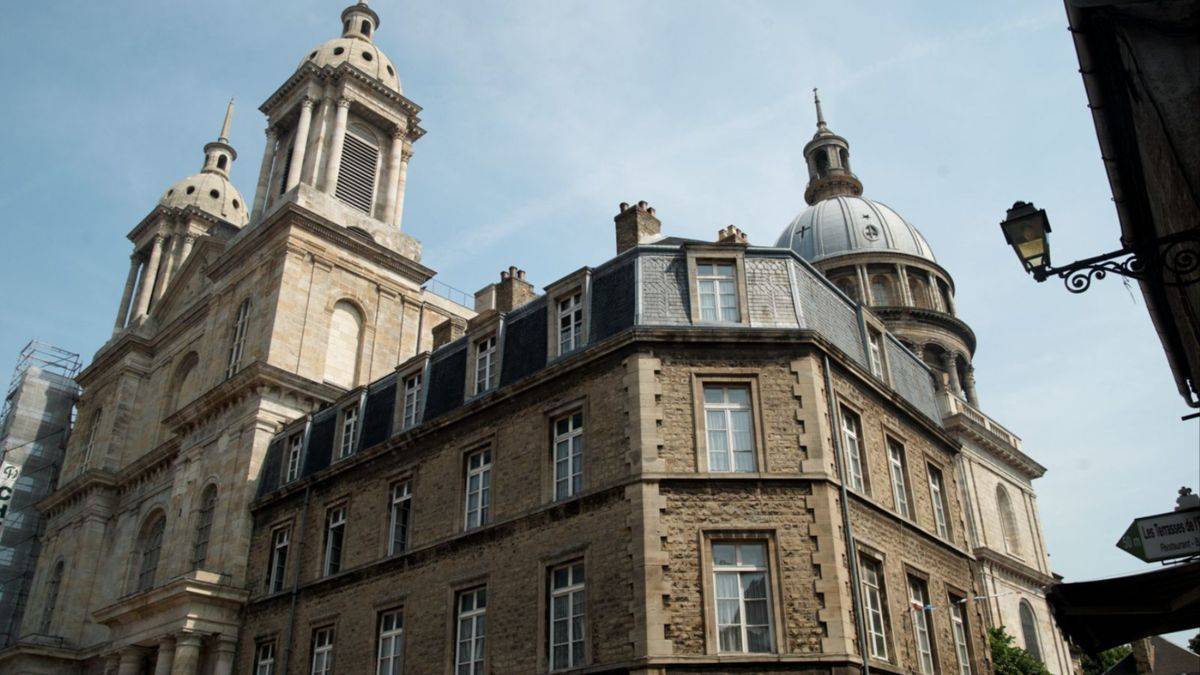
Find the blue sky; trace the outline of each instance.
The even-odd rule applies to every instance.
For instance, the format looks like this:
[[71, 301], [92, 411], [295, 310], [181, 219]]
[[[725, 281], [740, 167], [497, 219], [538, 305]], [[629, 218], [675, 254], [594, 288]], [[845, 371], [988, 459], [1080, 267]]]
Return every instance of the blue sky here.
[[[1170, 510], [1180, 485], [1200, 486], [1200, 432], [1177, 393], [1139, 292], [1112, 277], [1077, 297], [1055, 283], [1037, 284], [1023, 274], [996, 225], [1014, 200], [1031, 200], [1050, 213], [1057, 262], [1116, 249], [1118, 228], [1062, 7], [1056, 2], [963, 3], [624, 1], [424, 2], [374, 1], [382, 20], [377, 42], [397, 65], [406, 95], [421, 106], [428, 135], [417, 143], [409, 172], [404, 228], [425, 243], [425, 261], [450, 285], [471, 292], [515, 264], [538, 286], [614, 252], [612, 218], [620, 201], [649, 200], [671, 234], [709, 238], [730, 222], [746, 231], [752, 243], [769, 244], [804, 205], [803, 146], [814, 130], [810, 89], [819, 85], [830, 127], [850, 140], [853, 165], [869, 196], [891, 205], [919, 228], [957, 282], [957, 307], [979, 336], [976, 371], [983, 409], [1024, 438], [1026, 450], [1050, 470], [1037, 484], [1053, 569], [1073, 580], [1151, 569], [1113, 546], [1132, 518]], [[231, 172], [249, 201], [263, 147], [263, 119], [256, 108], [315, 45], [337, 35], [343, 1], [60, 2], [14, 4], [2, 26], [9, 77], [0, 123], [9, 160], [0, 164], [0, 367], [32, 336], [91, 356], [110, 333], [132, 248], [124, 236], [153, 206], [169, 184], [200, 169], [203, 144], [216, 136], [227, 98], [238, 97], [231, 141], [242, 155]]]

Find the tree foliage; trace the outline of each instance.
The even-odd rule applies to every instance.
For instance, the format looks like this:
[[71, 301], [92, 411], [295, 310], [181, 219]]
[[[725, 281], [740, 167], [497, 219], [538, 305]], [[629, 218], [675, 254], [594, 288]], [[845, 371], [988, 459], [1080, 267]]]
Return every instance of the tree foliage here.
[[1126, 656], [1131, 653], [1131, 648], [1127, 645], [1107, 649], [1094, 656], [1085, 654], [1082, 659], [1082, 664], [1084, 675], [1100, 675], [1106, 671]]
[[995, 675], [1051, 675], [1044, 665], [1026, 651], [1016, 645], [1013, 636], [1007, 634], [1003, 626], [989, 629], [988, 634]]

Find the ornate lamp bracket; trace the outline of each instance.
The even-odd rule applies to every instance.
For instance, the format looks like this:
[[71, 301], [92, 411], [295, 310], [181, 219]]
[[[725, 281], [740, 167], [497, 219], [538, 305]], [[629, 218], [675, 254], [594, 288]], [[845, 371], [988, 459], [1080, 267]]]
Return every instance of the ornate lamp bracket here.
[[1073, 293], [1083, 293], [1089, 289], [1093, 280], [1102, 280], [1110, 273], [1141, 281], [1148, 281], [1153, 274], [1162, 285], [1172, 287], [1186, 286], [1200, 281], [1200, 227], [1162, 237], [1148, 246], [1137, 249], [1127, 246], [1119, 250], [1077, 261], [1063, 266], [1034, 268], [1030, 272], [1039, 283], [1051, 277], [1058, 277], [1062, 279], [1067, 290]]

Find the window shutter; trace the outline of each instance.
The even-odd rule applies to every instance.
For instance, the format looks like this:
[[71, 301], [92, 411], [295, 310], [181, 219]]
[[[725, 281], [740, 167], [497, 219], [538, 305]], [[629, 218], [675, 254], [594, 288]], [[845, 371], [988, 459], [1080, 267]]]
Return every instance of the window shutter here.
[[371, 214], [375, 190], [379, 152], [378, 148], [353, 134], [346, 132], [342, 151], [341, 164], [336, 187], [336, 198], [365, 213]]

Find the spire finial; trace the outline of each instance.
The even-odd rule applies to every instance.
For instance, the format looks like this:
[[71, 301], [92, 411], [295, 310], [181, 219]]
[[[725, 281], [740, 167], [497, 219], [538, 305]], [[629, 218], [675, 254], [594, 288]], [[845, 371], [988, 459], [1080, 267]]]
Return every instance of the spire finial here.
[[821, 106], [821, 102], [819, 98], [818, 89], [814, 87], [813, 90], [817, 119], [817, 125], [819, 129], [824, 129], [826, 126], [826, 122], [823, 116], [823, 112]]
[[223, 143], [228, 143], [234, 103], [234, 97], [231, 97], [230, 101], [229, 101], [220, 134], [218, 140]]

